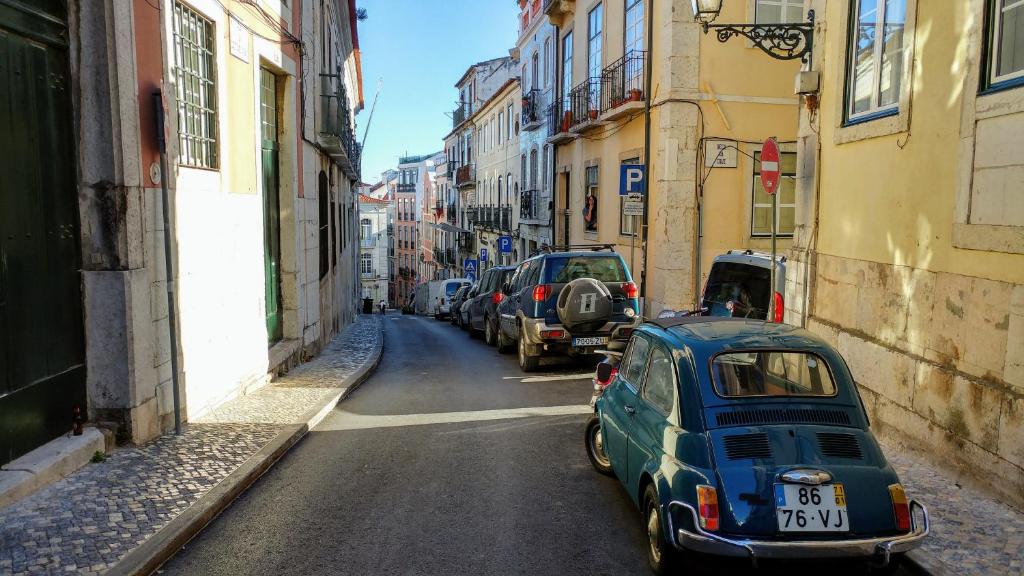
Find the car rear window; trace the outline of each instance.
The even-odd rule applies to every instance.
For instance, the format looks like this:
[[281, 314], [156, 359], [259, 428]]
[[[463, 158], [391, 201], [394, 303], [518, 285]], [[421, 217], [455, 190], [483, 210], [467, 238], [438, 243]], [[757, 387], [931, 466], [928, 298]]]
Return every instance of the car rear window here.
[[464, 285], [457, 283], [448, 283], [445, 288], [446, 296], [450, 297], [456, 294], [456, 292]]
[[627, 281], [625, 270], [620, 258], [613, 256], [555, 256], [546, 259], [544, 274], [544, 283], [567, 283], [579, 278], [591, 278], [604, 282], [623, 282]]
[[770, 269], [749, 264], [734, 262], [718, 262], [713, 265], [706, 284], [703, 297], [703, 307], [708, 308], [712, 316], [730, 316], [757, 319], [766, 319], [769, 305], [770, 289]]
[[815, 354], [798, 351], [744, 351], [718, 354], [712, 361], [713, 378], [717, 394], [727, 397], [769, 396], [774, 397], [797, 396], [832, 396], [836, 394], [836, 387], [825, 361]]

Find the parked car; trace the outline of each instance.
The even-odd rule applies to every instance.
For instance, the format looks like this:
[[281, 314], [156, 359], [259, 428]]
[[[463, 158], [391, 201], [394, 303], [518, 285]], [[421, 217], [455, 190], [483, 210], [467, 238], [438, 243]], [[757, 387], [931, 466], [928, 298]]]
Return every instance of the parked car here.
[[595, 413], [586, 426], [586, 453], [597, 471], [617, 477], [641, 511], [649, 541], [648, 560], [656, 573], [664, 573], [683, 551], [690, 551], [751, 559], [862, 558], [892, 568], [929, 533], [928, 514], [924, 506], [908, 497], [870, 430], [864, 407], [846, 363], [830, 345], [813, 333], [789, 325], [742, 319], [698, 317], [653, 320], [634, 331], [615, 374], [595, 403]]
[[594, 353], [606, 345], [613, 331], [623, 327], [631, 329], [640, 323], [638, 290], [622, 257], [608, 246], [595, 246], [588, 250], [541, 253], [521, 263], [505, 290], [507, 296], [500, 306], [500, 328], [497, 339], [498, 349], [506, 349], [516, 344], [520, 368], [525, 371], [535, 371], [543, 354], [568, 354], [574, 356]]
[[497, 343], [496, 336], [498, 324], [497, 319], [497, 307], [506, 295], [500, 290], [516, 269], [512, 266], [495, 266], [483, 272], [480, 278], [478, 290], [471, 300], [464, 304], [463, 308], [468, 307], [468, 323], [473, 334], [483, 333], [486, 343], [493, 346]]
[[453, 297], [451, 298], [449, 310], [449, 317], [450, 323], [457, 326], [461, 324], [461, 314], [460, 310], [466, 295], [471, 289], [473, 285], [466, 283], [458, 289]]
[[774, 322], [783, 322], [784, 307], [786, 259], [784, 255], [776, 257], [776, 276], [774, 289], [771, 288], [771, 255], [750, 250], [731, 250], [724, 254], [717, 256], [714, 260], [703, 291], [701, 307], [706, 315], [738, 317], [767, 320], [772, 298], [775, 304]]
[[433, 307], [434, 318], [440, 320], [446, 318], [450, 315], [451, 301], [457, 291], [464, 286], [469, 285], [470, 281], [464, 278], [458, 278], [454, 279], [448, 279], [430, 282]]
[[480, 283], [476, 283], [471, 285], [464, 295], [462, 303], [459, 308], [459, 326], [464, 330], [472, 333], [469, 320], [469, 304], [479, 291], [480, 287]]

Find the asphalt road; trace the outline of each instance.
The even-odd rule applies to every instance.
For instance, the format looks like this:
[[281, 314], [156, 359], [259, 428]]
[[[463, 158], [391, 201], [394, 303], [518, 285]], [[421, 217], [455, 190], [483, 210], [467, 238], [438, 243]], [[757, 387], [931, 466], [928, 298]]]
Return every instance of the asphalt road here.
[[[422, 317], [391, 315], [386, 322], [384, 357], [378, 371], [260, 480], [161, 569], [162, 574], [288, 575], [295, 574], [581, 574], [649, 575], [640, 516], [618, 481], [593, 472], [583, 448], [583, 425], [591, 390], [592, 363], [561, 363], [527, 376], [519, 371], [514, 355], [502, 355], [449, 324]], [[747, 573], [744, 564], [714, 562], [703, 565], [700, 572]], [[831, 573], [866, 573], [862, 567], [848, 564], [824, 567]], [[792, 573], [793, 565], [756, 573]]]

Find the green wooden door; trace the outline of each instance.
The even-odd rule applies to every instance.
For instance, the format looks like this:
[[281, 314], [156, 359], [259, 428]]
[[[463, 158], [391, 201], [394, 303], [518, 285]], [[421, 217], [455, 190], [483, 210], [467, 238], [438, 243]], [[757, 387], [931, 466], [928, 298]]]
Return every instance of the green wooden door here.
[[70, 430], [75, 406], [86, 412], [85, 369], [81, 302], [74, 134], [71, 109], [66, 10], [60, 0], [41, 0], [32, 4], [0, 2], [0, 463], [5, 463]]
[[279, 196], [279, 149], [277, 123], [278, 114], [277, 105], [278, 100], [276, 76], [268, 70], [261, 68], [261, 123], [263, 190], [264, 208], [266, 319], [269, 343], [273, 344], [281, 339], [283, 335], [280, 272], [280, 219]]

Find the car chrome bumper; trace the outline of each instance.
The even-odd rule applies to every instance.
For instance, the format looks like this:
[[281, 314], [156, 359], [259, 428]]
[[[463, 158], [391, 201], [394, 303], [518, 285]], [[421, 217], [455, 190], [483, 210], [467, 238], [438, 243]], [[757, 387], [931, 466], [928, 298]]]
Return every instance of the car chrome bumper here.
[[[911, 530], [907, 534], [873, 538], [833, 540], [811, 540], [773, 541], [731, 538], [708, 532], [700, 528], [697, 514], [693, 507], [683, 502], [671, 501], [669, 508], [678, 507], [688, 511], [692, 516], [696, 533], [680, 528], [673, 531], [676, 535], [675, 547], [706, 553], [729, 556], [748, 557], [755, 562], [759, 559], [820, 559], [854, 557], [879, 557], [882, 566], [888, 565], [891, 554], [906, 552], [917, 547], [928, 534], [930, 529], [928, 513], [926, 507], [915, 500], [910, 500]], [[915, 508], [922, 512], [920, 525], [915, 512]]]

